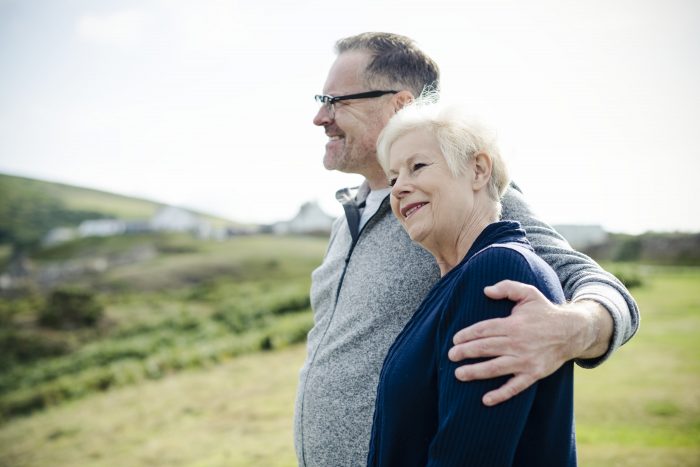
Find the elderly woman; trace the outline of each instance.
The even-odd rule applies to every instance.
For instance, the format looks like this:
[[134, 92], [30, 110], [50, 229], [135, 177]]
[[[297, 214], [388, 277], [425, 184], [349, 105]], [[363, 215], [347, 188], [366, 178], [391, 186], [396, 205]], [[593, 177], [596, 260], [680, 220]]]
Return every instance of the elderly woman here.
[[499, 199], [509, 183], [506, 168], [490, 135], [451, 110], [417, 102], [396, 113], [378, 139], [378, 157], [392, 185], [391, 204], [393, 212], [411, 237], [436, 258], [442, 276], [393, 344], [385, 360], [379, 381], [368, 464], [386, 466], [450, 465], [491, 466], [512, 465], [535, 466], [576, 466], [573, 414], [573, 368], [571, 362], [507, 402], [489, 408], [481, 402], [483, 394], [502, 385], [508, 377], [463, 383], [455, 378], [454, 371], [460, 364], [447, 359], [452, 337], [457, 331], [482, 320], [510, 315], [514, 302], [489, 300], [484, 294], [484, 287], [508, 279], [530, 284], [554, 302], [564, 302], [564, 296], [555, 273], [534, 252], [517, 222], [498, 221], [500, 213]]

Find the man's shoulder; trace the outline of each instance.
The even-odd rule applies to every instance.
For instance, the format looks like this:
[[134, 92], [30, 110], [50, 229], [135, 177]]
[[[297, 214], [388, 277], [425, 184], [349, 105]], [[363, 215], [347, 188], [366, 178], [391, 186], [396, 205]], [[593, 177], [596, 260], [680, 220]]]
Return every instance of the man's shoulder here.
[[501, 198], [502, 212], [502, 219], [517, 219], [522, 212], [529, 212], [530, 209], [522, 193], [517, 185], [511, 183]]

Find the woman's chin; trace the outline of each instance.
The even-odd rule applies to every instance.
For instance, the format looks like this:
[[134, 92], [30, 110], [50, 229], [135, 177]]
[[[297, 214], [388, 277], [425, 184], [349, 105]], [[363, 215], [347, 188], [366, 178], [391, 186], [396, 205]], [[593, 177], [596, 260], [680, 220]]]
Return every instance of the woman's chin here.
[[408, 229], [407, 232], [412, 241], [419, 244], [423, 245], [425, 241], [428, 236], [426, 231], [415, 229]]

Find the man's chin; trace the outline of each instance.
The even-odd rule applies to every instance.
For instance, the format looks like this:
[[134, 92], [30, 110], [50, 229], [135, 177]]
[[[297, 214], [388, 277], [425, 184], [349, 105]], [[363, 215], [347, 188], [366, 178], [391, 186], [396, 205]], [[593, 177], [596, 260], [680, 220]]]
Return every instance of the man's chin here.
[[323, 160], [323, 164], [325, 169], [328, 170], [341, 170], [337, 160], [333, 155], [326, 153]]

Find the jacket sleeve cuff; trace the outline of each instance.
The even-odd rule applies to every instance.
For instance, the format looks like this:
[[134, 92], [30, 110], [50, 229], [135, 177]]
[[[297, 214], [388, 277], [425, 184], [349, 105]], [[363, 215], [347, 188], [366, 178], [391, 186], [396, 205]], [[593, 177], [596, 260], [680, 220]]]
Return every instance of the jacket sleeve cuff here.
[[602, 305], [609, 313], [613, 321], [613, 332], [607, 349], [605, 353], [599, 357], [588, 359], [576, 359], [575, 361], [580, 367], [587, 368], [594, 368], [601, 364], [610, 357], [615, 350], [623, 344], [624, 340], [624, 334], [620, 330], [629, 328], [631, 324], [624, 321], [630, 321], [630, 311], [626, 301], [620, 292], [609, 285], [601, 282], [589, 282], [576, 291], [571, 301], [576, 302], [584, 300], [592, 300]]

